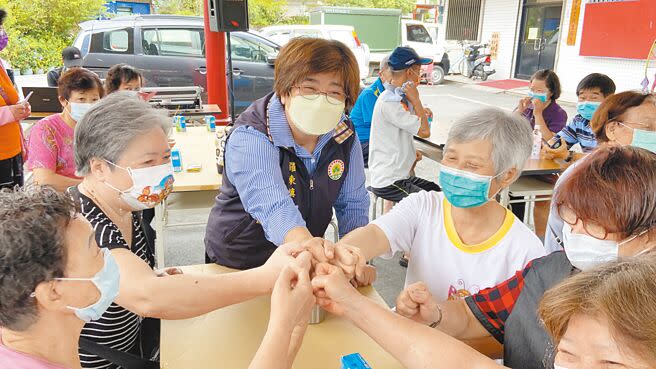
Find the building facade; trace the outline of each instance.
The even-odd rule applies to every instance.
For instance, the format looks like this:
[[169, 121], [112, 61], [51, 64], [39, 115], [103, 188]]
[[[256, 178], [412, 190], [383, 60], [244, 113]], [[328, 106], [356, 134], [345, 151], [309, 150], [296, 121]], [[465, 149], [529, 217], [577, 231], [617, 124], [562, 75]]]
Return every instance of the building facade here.
[[[477, 34], [476, 41], [487, 43], [494, 41], [496, 54], [492, 61], [496, 72], [490, 79], [505, 79], [509, 78], [528, 79], [532, 73], [539, 69], [554, 69], [560, 78], [565, 96], [574, 96], [577, 83], [586, 75], [595, 72], [607, 74], [615, 81], [618, 91], [641, 88], [650, 49], [656, 38], [656, 0], [448, 0], [445, 13], [446, 29], [441, 35], [446, 43], [452, 46], [466, 35]], [[650, 88], [656, 76], [656, 63], [646, 70]]]

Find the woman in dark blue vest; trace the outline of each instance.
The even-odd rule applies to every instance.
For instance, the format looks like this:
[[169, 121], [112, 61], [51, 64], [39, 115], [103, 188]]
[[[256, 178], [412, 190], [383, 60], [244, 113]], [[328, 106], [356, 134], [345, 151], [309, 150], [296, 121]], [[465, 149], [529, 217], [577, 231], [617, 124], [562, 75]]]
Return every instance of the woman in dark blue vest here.
[[224, 160], [223, 183], [209, 218], [205, 238], [207, 260], [240, 270], [261, 266], [280, 244], [292, 242], [301, 242], [324, 235], [335, 210], [340, 236], [368, 223], [369, 198], [365, 188], [364, 166], [360, 144], [345, 110], [353, 106], [359, 90], [359, 74], [356, 59], [350, 50], [340, 42], [320, 39], [300, 38], [291, 41], [281, 50], [276, 61], [274, 92], [254, 102], [237, 120], [227, 139]]

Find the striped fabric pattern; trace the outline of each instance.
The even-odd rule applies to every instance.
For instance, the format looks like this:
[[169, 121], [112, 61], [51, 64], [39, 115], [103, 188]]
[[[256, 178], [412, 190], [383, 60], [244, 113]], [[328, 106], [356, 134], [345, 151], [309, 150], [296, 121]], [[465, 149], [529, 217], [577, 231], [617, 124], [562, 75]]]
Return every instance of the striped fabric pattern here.
[[567, 143], [569, 149], [576, 144], [580, 144], [584, 152], [589, 152], [597, 146], [597, 141], [590, 125], [590, 121], [584, 118], [579, 113], [555, 136], [558, 140], [562, 137]]
[[[116, 304], [112, 303], [100, 320], [85, 324], [81, 336], [92, 341], [126, 352], [134, 349], [138, 342], [141, 321], [141, 317]], [[140, 219], [137, 214], [133, 212], [133, 240], [131, 249], [127, 244], [118, 228], [92, 200], [79, 193], [81, 212], [91, 224], [95, 231], [95, 239], [99, 247], [112, 249], [119, 248], [129, 248], [132, 252], [151, 266], [153, 266], [153, 256], [147, 246], [147, 242], [140, 225]], [[119, 369], [120, 367], [103, 359], [80, 350], [80, 359], [83, 369]]]

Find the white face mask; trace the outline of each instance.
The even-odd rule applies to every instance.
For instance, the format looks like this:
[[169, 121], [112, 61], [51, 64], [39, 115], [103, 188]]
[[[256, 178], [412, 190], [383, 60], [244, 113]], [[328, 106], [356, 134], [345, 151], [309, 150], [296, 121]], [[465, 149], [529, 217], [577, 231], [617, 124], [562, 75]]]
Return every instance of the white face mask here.
[[80, 122], [84, 116], [95, 104], [93, 103], [83, 103], [69, 102], [69, 113], [72, 119], [76, 121], [76, 122]]
[[632, 236], [623, 241], [619, 242], [608, 240], [600, 240], [589, 235], [572, 233], [572, 229], [570, 225], [565, 223], [563, 227], [563, 237], [564, 249], [569, 260], [573, 266], [582, 271], [588, 270], [600, 264], [617, 260], [619, 256], [619, 247], [637, 238], [639, 235]]
[[322, 95], [315, 96], [304, 96], [298, 95], [290, 98], [288, 111], [293, 124], [305, 134], [318, 136], [327, 133], [334, 129], [339, 123], [344, 113], [345, 103], [333, 104], [329, 102], [326, 97]]
[[560, 366], [556, 364], [554, 364], [554, 369], [568, 369], [568, 368]]
[[134, 210], [141, 210], [154, 207], [165, 199], [169, 195], [172, 190], [172, 185], [174, 181], [172, 164], [168, 163], [157, 166], [137, 169], [124, 168], [108, 161], [107, 162], [116, 167], [127, 171], [132, 179], [133, 186], [125, 190], [120, 190], [105, 181], [106, 185], [120, 193], [120, 198]]

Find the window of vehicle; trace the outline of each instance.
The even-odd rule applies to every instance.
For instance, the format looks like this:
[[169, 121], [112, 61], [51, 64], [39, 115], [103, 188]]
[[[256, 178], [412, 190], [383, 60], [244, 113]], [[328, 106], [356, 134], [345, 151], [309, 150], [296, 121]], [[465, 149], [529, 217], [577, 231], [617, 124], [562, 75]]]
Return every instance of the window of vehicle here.
[[330, 31], [329, 33], [332, 40], [336, 40], [341, 42], [345, 44], [347, 47], [351, 48], [355, 48], [356, 44], [354, 36], [352, 31], [348, 30], [338, 30], [334, 31]]
[[278, 30], [280, 31], [275, 31], [267, 35], [268, 38], [277, 43], [283, 45], [287, 43], [290, 40], [291, 36], [291, 31], [289, 30]]
[[430, 35], [424, 26], [419, 24], [407, 24], [406, 26], [407, 34], [407, 38], [409, 42], [432, 43], [432, 39]]
[[129, 54], [133, 53], [133, 28], [125, 28], [123, 29], [109, 30], [93, 34], [91, 38], [90, 52], [95, 53]]
[[231, 37], [231, 53], [233, 60], [267, 63], [267, 56], [275, 54], [278, 52], [277, 48], [272, 45], [266, 43], [254, 38], [247, 37], [243, 37], [232, 34]]
[[76, 38], [73, 44], [73, 45], [79, 49], [82, 55], [82, 56], [86, 56], [88, 53], [91, 39], [91, 35], [88, 33], [84, 32], [80, 32]]
[[170, 56], [193, 57], [204, 57], [204, 36], [203, 29], [165, 29], [160, 28], [156, 29], [144, 29], [142, 32], [142, 47], [145, 55], [159, 55]]

